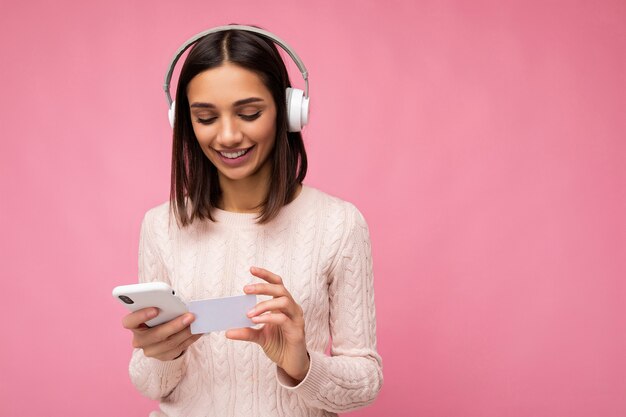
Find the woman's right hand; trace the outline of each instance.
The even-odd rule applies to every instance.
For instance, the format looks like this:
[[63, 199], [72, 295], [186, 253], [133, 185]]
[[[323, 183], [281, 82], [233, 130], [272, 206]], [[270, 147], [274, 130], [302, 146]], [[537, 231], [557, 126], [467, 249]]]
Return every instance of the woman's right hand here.
[[170, 321], [154, 327], [148, 327], [145, 322], [157, 316], [159, 312], [157, 308], [151, 307], [138, 310], [125, 316], [122, 321], [123, 327], [133, 332], [133, 337], [132, 346], [143, 350], [145, 356], [154, 358], [163, 361], [173, 360], [182, 355], [187, 348], [202, 336], [201, 334], [191, 335], [190, 325], [196, 317], [191, 313], [186, 313]]

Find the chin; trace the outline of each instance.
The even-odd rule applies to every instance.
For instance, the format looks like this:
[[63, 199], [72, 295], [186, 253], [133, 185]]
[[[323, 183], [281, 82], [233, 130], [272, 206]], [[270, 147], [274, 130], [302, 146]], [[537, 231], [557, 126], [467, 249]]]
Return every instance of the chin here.
[[232, 181], [236, 181], [243, 180], [247, 178], [253, 177], [258, 170], [254, 171], [251, 171], [247, 169], [244, 171], [238, 171], [229, 169], [223, 170], [218, 168], [219, 174], [225, 178]]

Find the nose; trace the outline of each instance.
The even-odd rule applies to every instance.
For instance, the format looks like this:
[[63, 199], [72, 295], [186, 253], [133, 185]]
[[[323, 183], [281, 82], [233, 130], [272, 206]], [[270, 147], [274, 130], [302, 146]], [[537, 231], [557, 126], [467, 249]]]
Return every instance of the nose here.
[[243, 134], [240, 129], [237, 120], [233, 117], [226, 116], [221, 118], [221, 122], [218, 133], [217, 137], [217, 141], [222, 147], [227, 148], [236, 148], [243, 140]]

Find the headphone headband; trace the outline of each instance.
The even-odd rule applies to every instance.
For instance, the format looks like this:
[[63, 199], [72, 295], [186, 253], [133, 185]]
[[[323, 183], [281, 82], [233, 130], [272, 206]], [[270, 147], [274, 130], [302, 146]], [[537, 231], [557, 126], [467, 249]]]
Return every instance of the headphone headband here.
[[213, 28], [202, 32], [195, 35], [184, 43], [176, 52], [174, 56], [170, 62], [163, 87], [169, 107], [173, 106], [170, 91], [170, 84], [174, 68], [178, 60], [186, 50], [204, 36], [214, 33], [232, 30], [241, 30], [256, 33], [269, 39], [281, 47], [284, 51], [288, 53], [299, 69], [305, 82], [305, 98], [309, 98], [308, 83], [308, 73], [304, 64], [293, 49], [287, 45], [288, 44], [275, 35], [265, 30], [250, 26], [242, 25], [226, 25]]

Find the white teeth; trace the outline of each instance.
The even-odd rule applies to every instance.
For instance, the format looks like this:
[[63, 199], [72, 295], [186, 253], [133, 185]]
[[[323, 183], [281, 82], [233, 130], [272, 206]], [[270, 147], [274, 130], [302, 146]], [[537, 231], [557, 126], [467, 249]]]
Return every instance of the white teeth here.
[[230, 159], [234, 159], [239, 157], [245, 154], [248, 150], [241, 150], [241, 151], [230, 153], [224, 152], [220, 152], [221, 155], [225, 157]]

